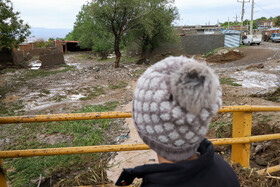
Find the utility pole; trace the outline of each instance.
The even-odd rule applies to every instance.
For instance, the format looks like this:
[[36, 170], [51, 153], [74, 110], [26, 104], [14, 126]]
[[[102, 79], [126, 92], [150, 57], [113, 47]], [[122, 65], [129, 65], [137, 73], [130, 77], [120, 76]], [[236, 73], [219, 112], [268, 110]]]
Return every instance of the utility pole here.
[[235, 17], [232, 17], [236, 19], [235, 23], [237, 24], [238, 22], [238, 20], [236, 20], [240, 17], [237, 16], [237, 13]]
[[249, 3], [251, 1], [249, 0], [248, 1], [242, 0], [243, 1], [237, 0], [237, 2], [242, 2], [242, 8], [241, 21], [241, 29], [243, 29], [243, 25], [244, 11], [245, 13], [244, 9], [244, 5], [245, 3]]
[[229, 24], [230, 26], [229, 21], [229, 16], [228, 19], [228, 31], [229, 29]]
[[254, 0], [252, 0], [251, 14], [251, 18], [250, 27], [250, 34], [253, 34], [253, 18], [254, 4]]

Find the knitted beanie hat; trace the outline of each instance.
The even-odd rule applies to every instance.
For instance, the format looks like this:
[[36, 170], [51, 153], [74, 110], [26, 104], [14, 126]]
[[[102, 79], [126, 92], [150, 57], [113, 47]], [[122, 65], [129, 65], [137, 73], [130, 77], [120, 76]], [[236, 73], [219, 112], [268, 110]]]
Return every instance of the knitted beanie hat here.
[[204, 138], [213, 115], [215, 115], [222, 104], [221, 98], [222, 94], [218, 77], [208, 66], [195, 60], [181, 56], [179, 57], [169, 57], [149, 67], [139, 79], [134, 93], [133, 104], [133, 118], [138, 132], [140, 136], [147, 145], [161, 156], [169, 160], [177, 162], [186, 160], [194, 155], [198, 148], [200, 143]]

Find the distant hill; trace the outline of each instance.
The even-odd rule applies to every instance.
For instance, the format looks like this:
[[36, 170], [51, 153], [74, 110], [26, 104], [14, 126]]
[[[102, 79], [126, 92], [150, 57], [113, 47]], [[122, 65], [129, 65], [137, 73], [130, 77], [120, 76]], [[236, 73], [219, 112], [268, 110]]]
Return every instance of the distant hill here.
[[36, 27], [32, 27], [31, 30], [31, 37], [34, 36], [34, 38], [39, 39], [39, 38], [42, 39], [47, 40], [52, 37], [53, 38], [57, 38], [57, 37], [61, 38], [65, 38], [65, 36], [73, 29], [69, 29], [53, 28], [48, 28]]

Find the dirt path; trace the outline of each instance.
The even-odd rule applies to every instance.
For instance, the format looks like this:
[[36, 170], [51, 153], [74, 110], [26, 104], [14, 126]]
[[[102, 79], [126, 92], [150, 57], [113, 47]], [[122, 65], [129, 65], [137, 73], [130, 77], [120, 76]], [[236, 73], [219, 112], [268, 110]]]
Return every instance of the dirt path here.
[[240, 48], [238, 48], [245, 56], [239, 60], [237, 60], [232, 62], [221, 64], [217, 64], [213, 66], [218, 69], [223, 68], [240, 68], [250, 66], [248, 65], [263, 63], [272, 59], [276, 59], [280, 57], [280, 45], [278, 45], [273, 43], [269, 43], [265, 42], [267, 43], [263, 43], [259, 46], [251, 46]]
[[[140, 165], [157, 163], [157, 156], [155, 152], [151, 150], [145, 150], [141, 151], [128, 151], [118, 152], [118, 153], [110, 162], [108, 166], [107, 174], [109, 179], [115, 182], [118, 178], [124, 167], [125, 168], [133, 168]], [[129, 129], [130, 133], [129, 134], [129, 138], [124, 142], [121, 144], [142, 144], [143, 142], [139, 136], [136, 129], [132, 118], [126, 118], [125, 125]], [[132, 101], [125, 106], [123, 108], [124, 111], [132, 111]], [[136, 84], [136, 82], [132, 82], [132, 91], [134, 91]]]

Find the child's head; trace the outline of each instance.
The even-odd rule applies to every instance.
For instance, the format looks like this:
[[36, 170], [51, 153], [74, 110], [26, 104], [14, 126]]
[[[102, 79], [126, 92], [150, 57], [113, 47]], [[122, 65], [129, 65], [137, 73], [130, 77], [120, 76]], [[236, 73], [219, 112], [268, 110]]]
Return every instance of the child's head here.
[[204, 138], [213, 115], [215, 115], [222, 104], [221, 98], [222, 94], [218, 77], [208, 66], [195, 60], [180, 56], [182, 57], [169, 57], [149, 67], [139, 79], [134, 93], [133, 106], [133, 118], [137, 129], [140, 136], [147, 145], [161, 156], [169, 160], [177, 162], [186, 160], [195, 154], [200, 143]]

